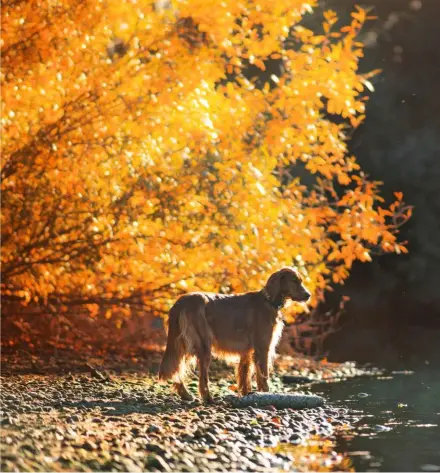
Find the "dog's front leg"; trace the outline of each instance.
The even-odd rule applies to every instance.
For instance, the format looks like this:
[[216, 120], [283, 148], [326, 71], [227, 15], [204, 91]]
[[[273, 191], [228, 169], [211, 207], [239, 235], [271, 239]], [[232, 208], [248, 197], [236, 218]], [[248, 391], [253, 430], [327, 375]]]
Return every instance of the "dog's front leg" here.
[[252, 356], [250, 352], [241, 355], [239, 365], [237, 371], [237, 376], [238, 388], [239, 392], [243, 395], [247, 395], [252, 389]]

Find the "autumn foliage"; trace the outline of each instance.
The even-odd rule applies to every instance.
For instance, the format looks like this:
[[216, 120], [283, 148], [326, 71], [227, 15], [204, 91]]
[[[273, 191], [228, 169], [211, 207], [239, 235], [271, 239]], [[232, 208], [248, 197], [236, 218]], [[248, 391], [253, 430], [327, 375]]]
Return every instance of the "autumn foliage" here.
[[[109, 317], [115, 309], [129, 313], [132, 308], [163, 314], [178, 294], [191, 290], [236, 291], [259, 289], [271, 272], [286, 264], [295, 264], [304, 275], [317, 304], [332, 281], [342, 284], [355, 260], [370, 261], [372, 253], [406, 251], [396, 238], [398, 226], [410, 216], [399, 192], [390, 208], [380, 208], [379, 183], [368, 180], [346, 148], [350, 132], [362, 123], [366, 106], [366, 89], [373, 89], [368, 77], [357, 72], [363, 50], [357, 36], [368, 16], [360, 7], [352, 15], [351, 23], [339, 28], [335, 13], [327, 11], [319, 32], [301, 26], [302, 17], [311, 13], [316, 1], [228, 0], [182, 0], [178, 1], [94, 0], [7, 0], [2, 3], [2, 294], [5, 301], [67, 312], [85, 306], [93, 316], [100, 312]], [[257, 82], [255, 71], [264, 71], [271, 60], [279, 64], [279, 74], [269, 75], [266, 83]]]

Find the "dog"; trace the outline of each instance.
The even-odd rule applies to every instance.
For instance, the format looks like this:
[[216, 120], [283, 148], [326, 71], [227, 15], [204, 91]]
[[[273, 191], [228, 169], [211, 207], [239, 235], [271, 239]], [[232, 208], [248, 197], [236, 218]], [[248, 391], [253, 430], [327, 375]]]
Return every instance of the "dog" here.
[[279, 341], [283, 327], [283, 320], [279, 311], [288, 299], [299, 302], [307, 302], [312, 294], [304, 287], [301, 275], [292, 267], [284, 267], [270, 276], [264, 288], [259, 291], [230, 295], [200, 292], [191, 293], [181, 296], [171, 308], [169, 314], [169, 324], [166, 349], [159, 370], [159, 380], [173, 379], [175, 389], [182, 399], [190, 401], [192, 397], [184, 383], [185, 372], [189, 361], [196, 356], [199, 370], [199, 394], [205, 403], [212, 403], [213, 399], [210, 393], [208, 372], [213, 352], [221, 358], [237, 354], [240, 358], [237, 371], [238, 392], [244, 396], [251, 391], [252, 372], [255, 366], [258, 391], [269, 392], [268, 378], [276, 346]]

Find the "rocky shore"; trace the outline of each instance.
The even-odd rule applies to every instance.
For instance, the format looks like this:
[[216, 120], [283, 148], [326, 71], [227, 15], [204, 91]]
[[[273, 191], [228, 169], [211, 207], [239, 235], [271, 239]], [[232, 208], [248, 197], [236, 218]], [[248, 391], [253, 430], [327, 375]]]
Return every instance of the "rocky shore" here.
[[[236, 386], [232, 368], [220, 364], [213, 368], [212, 390], [217, 402], [209, 406], [202, 405], [199, 401], [183, 402], [165, 385], [160, 385], [154, 375], [140, 372], [118, 373], [90, 366], [86, 373], [54, 374], [14, 374], [10, 372], [2, 376], [2, 450], [1, 465], [2, 471], [257, 471], [309, 470], [308, 455], [314, 469], [321, 466], [324, 470], [343, 469], [343, 457], [330, 449], [322, 456], [309, 454], [303, 447], [312, 439], [328, 442], [337, 431], [350, 429], [350, 424], [356, 421], [356, 415], [347, 409], [334, 407], [327, 402], [323, 406], [299, 410], [290, 408], [278, 409], [272, 405], [257, 407], [234, 406], [230, 401], [235, 395]], [[320, 364], [304, 358], [298, 366], [298, 360], [286, 358], [279, 360], [272, 384], [274, 392], [307, 394], [312, 382], [357, 376], [365, 373], [351, 364]], [[190, 382], [190, 389], [196, 393], [196, 380]]]

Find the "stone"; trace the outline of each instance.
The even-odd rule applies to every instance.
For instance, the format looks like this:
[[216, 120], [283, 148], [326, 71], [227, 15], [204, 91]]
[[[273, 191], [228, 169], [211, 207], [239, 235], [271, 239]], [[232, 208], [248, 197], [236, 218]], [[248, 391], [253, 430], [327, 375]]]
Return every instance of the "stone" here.
[[279, 409], [289, 408], [298, 409], [312, 408], [322, 406], [324, 403], [324, 399], [320, 396], [309, 394], [262, 393], [253, 393], [243, 397], [233, 396], [227, 396], [227, 400], [233, 407], [240, 408], [245, 408], [251, 406], [257, 406], [259, 407], [272, 405]]
[[170, 472], [171, 470], [170, 466], [168, 464], [161, 456], [152, 454], [148, 455], [147, 459], [146, 464], [147, 469], [153, 468], [157, 468], [160, 471]]
[[307, 377], [302, 376], [284, 375], [281, 378], [284, 384], [304, 384], [311, 383], [313, 380]]

